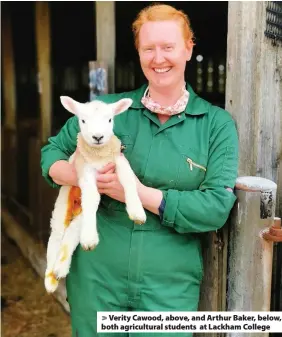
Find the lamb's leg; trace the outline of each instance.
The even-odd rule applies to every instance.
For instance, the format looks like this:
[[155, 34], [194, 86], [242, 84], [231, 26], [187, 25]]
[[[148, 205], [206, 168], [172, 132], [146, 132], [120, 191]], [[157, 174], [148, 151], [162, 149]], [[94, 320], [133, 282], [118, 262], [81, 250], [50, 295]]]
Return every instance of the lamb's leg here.
[[50, 235], [47, 247], [47, 265], [45, 273], [45, 278], [44, 282], [47, 292], [51, 293], [55, 291], [56, 290], [58, 285], [58, 281], [54, 271], [55, 262], [58, 254], [59, 254], [59, 250], [61, 241], [61, 236], [59, 232], [55, 230], [53, 231], [52, 229], [51, 235]]
[[125, 199], [126, 207], [129, 218], [137, 224], [141, 224], [145, 223], [146, 219], [146, 214], [143, 207], [137, 191], [137, 188], [135, 176], [128, 162], [123, 156], [116, 157], [116, 171], [120, 182], [124, 189], [125, 193]]
[[94, 249], [97, 245], [99, 241], [96, 220], [96, 214], [100, 201], [100, 195], [97, 188], [96, 181], [96, 171], [92, 168], [90, 166], [86, 165], [83, 170], [82, 176], [79, 180], [79, 185], [81, 189], [81, 195], [82, 217], [82, 226], [80, 236], [80, 244], [84, 250], [89, 250]]
[[56, 261], [54, 269], [54, 273], [58, 279], [66, 277], [69, 272], [70, 267], [71, 263], [71, 259], [74, 251], [79, 243], [82, 219], [82, 215], [80, 213], [75, 219], [71, 221], [70, 225], [66, 229], [65, 234], [62, 240], [58, 257]]
[[50, 224], [51, 228], [51, 233], [48, 241], [47, 250], [47, 266], [45, 274], [45, 286], [47, 291], [51, 292], [55, 291], [58, 285], [58, 281], [54, 272], [54, 268], [56, 260], [59, 254], [59, 251], [64, 234], [65, 230], [65, 226], [64, 224], [66, 217], [68, 203], [68, 199], [71, 186], [62, 186], [60, 189], [59, 194], [55, 203], [54, 209], [52, 215]]

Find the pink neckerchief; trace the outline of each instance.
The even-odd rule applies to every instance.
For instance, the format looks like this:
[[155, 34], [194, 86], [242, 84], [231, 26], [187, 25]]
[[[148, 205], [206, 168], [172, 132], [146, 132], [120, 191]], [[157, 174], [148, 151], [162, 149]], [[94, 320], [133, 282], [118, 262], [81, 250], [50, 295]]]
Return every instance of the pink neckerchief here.
[[149, 110], [152, 112], [159, 114], [166, 115], [170, 116], [178, 114], [184, 111], [187, 105], [189, 98], [189, 93], [186, 89], [186, 88], [184, 84], [182, 96], [178, 99], [178, 100], [173, 106], [163, 107], [152, 99], [149, 94], [149, 87], [147, 87], [141, 100], [142, 104]]

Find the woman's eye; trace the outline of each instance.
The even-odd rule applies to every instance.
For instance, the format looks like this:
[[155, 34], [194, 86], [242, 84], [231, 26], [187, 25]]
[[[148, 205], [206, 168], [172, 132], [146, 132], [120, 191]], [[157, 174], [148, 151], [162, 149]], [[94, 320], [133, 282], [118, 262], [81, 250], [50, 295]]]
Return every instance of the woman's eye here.
[[85, 120], [82, 120], [82, 123], [85, 123]]
[[166, 47], [165, 48], [166, 51], [171, 51], [172, 49], [172, 47], [170, 46], [168, 46]]
[[113, 119], [109, 119], [109, 122], [113, 121], [111, 120]]

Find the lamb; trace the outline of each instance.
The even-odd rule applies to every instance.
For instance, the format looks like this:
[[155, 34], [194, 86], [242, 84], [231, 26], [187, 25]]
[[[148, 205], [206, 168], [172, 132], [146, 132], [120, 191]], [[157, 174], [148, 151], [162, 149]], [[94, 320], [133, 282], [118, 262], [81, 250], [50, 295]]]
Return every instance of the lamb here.
[[114, 162], [116, 166], [116, 172], [125, 192], [126, 209], [130, 219], [137, 224], [143, 224], [146, 220], [146, 215], [137, 192], [137, 187], [134, 174], [127, 160], [120, 154], [121, 142], [113, 133], [113, 117], [128, 109], [132, 103], [132, 99], [124, 98], [115, 103], [107, 104], [96, 100], [86, 103], [80, 103], [67, 96], [61, 96], [61, 103], [66, 109], [78, 117], [80, 130], [77, 139], [77, 148], [74, 154], [70, 157], [69, 162], [73, 164], [77, 173], [79, 187], [71, 186], [61, 186], [51, 217], [51, 231], [47, 248], [47, 266], [45, 276], [45, 289], [50, 293], [55, 291], [61, 278], [66, 277], [70, 267], [72, 255], [79, 242], [84, 250], [93, 250], [99, 242], [96, 220], [96, 214], [100, 201], [100, 196], [96, 184], [95, 175], [97, 171], [110, 162]]

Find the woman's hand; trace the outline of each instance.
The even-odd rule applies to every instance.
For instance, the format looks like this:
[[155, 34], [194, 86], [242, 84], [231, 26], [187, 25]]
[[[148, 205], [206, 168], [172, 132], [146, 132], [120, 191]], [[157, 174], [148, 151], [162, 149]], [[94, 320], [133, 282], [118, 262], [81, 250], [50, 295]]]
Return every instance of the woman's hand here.
[[[123, 187], [119, 181], [118, 177], [115, 171], [115, 164], [113, 163], [109, 163], [102, 169], [98, 171], [96, 178], [98, 190], [100, 194], [105, 194], [114, 199], [124, 203], [125, 201], [125, 195]], [[137, 185], [137, 189], [138, 193], [139, 191], [142, 187], [141, 183], [135, 175]]]
[[96, 180], [99, 193], [101, 194], [105, 194], [112, 198], [121, 202], [125, 202], [125, 197], [123, 188], [119, 181], [116, 173], [115, 172], [115, 165], [114, 163], [110, 163], [97, 172]]
[[[101, 194], [105, 194], [114, 199], [124, 203], [125, 201], [125, 195], [124, 190], [118, 179], [117, 175], [115, 172], [115, 163], [109, 163], [104, 168], [98, 171], [96, 180], [99, 193]], [[160, 190], [148, 187], [142, 184], [135, 175], [137, 187], [137, 191], [143, 206], [145, 208], [151, 212], [158, 215], [159, 211], [158, 209], [164, 194]]]

